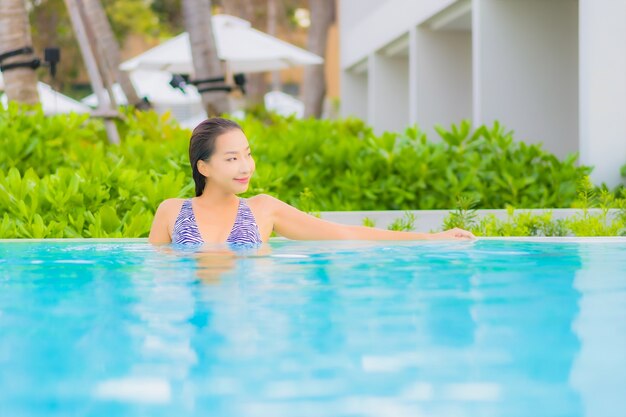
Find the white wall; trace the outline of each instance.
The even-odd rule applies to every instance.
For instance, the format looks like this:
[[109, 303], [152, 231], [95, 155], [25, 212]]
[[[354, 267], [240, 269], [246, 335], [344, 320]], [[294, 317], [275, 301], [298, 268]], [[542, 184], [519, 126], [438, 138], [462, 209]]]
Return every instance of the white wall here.
[[[339, 0], [340, 30], [340, 54], [341, 68], [346, 69], [363, 60], [371, 53], [382, 48], [387, 44], [409, 32], [414, 27], [437, 12], [456, 2], [458, 0], [379, 0], [376, 8], [371, 1], [353, 0]], [[364, 7], [370, 12], [357, 23], [348, 17], [345, 21], [344, 16], [363, 15]]]
[[342, 75], [342, 81], [340, 85], [342, 101], [341, 104], [341, 112], [343, 117], [357, 117], [363, 120], [368, 120], [368, 114], [367, 108], [368, 98], [368, 76], [367, 72], [361, 73], [357, 73], [353, 71], [344, 71]]
[[358, 25], [362, 21], [367, 18], [388, 0], [339, 0], [338, 9], [340, 19], [339, 20], [342, 25], [346, 28], [352, 28]]
[[[356, 0], [339, 0], [340, 28], [341, 89], [342, 93], [341, 116], [361, 115], [365, 105], [366, 113], [365, 120], [379, 132], [386, 130], [402, 130], [410, 124], [416, 122], [417, 103], [410, 91], [415, 91], [416, 81], [409, 77], [409, 57], [405, 55], [389, 57], [382, 51], [385, 47], [403, 37], [408, 37], [409, 32], [414, 32], [416, 25], [458, 1], [456, 0], [380, 0], [376, 2]], [[363, 65], [365, 61], [367, 75], [365, 79], [353, 68]], [[368, 85], [365, 98], [361, 87], [365, 80]], [[356, 92], [360, 87], [362, 92]], [[441, 123], [447, 123], [448, 118]]]
[[561, 157], [578, 150], [578, 0], [526, 0], [522, 1], [474, 0], [473, 9], [475, 99], [474, 114], [476, 124], [489, 124], [498, 119], [508, 128], [514, 130], [516, 139], [531, 143], [543, 142], [546, 149]]
[[375, 53], [370, 56], [368, 71], [370, 98], [368, 102], [368, 113], [367, 122], [373, 126], [376, 133], [381, 133], [385, 131], [403, 131], [409, 124], [409, 97], [408, 86], [409, 82], [408, 57], [388, 57], [381, 53]]
[[417, 79], [415, 88], [416, 102], [415, 114], [411, 115], [411, 121], [416, 123], [433, 139], [438, 138], [432, 126], [439, 124], [447, 128], [453, 123], [459, 123], [462, 119], [472, 119], [472, 36], [470, 31], [434, 31], [427, 28], [418, 28], [415, 32], [416, 40], [414, 50], [410, 52], [415, 55], [414, 66], [411, 70]]
[[580, 140], [581, 162], [585, 164], [595, 166], [591, 179], [596, 183], [605, 182], [613, 186], [620, 182], [619, 167], [626, 163], [626, 1], [606, 0], [580, 0], [580, 93], [581, 97], [580, 116]]
[[[515, 132], [516, 139], [531, 143], [543, 142], [545, 149], [561, 157], [580, 151], [581, 163], [595, 167], [592, 178], [595, 183], [605, 182], [612, 186], [621, 182], [619, 170], [626, 160], [626, 0], [470, 0], [423, 0], [340, 0], [342, 116], [356, 115], [376, 125], [377, 130], [402, 129], [401, 123], [417, 123], [429, 133], [433, 124], [449, 125], [471, 115], [475, 125], [490, 124], [496, 119]], [[406, 38], [409, 51], [406, 65], [378, 60], [389, 48], [397, 50], [397, 41]], [[471, 30], [463, 34], [450, 32], [452, 28], [468, 29], [471, 15]], [[395, 80], [388, 88], [383, 83]], [[404, 75], [403, 68], [408, 68], [408, 76]]]

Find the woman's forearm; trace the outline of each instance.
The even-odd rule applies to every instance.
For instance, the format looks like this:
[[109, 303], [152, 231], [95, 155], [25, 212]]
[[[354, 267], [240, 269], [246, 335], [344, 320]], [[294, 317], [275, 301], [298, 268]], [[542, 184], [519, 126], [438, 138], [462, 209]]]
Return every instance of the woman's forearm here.
[[358, 226], [346, 226], [346, 239], [349, 240], [430, 240], [437, 239], [436, 235], [431, 233], [423, 233], [409, 232], [386, 230], [372, 227]]

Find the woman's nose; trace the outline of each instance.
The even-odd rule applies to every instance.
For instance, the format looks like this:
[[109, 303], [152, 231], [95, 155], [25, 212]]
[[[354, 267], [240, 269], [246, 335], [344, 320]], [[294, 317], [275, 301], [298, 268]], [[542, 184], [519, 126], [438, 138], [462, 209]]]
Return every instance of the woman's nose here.
[[243, 173], [247, 173], [251, 170], [252, 162], [245, 159], [242, 159], [242, 161], [240, 164], [240, 172]]

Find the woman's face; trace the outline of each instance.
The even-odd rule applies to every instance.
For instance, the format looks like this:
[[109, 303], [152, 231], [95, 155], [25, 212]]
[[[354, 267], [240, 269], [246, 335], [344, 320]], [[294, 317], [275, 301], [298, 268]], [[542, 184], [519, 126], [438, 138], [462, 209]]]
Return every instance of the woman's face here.
[[220, 187], [226, 191], [236, 194], [245, 192], [248, 188], [250, 179], [255, 169], [255, 163], [252, 157], [248, 141], [244, 133], [238, 129], [233, 129], [217, 137], [215, 145], [215, 151], [206, 164], [203, 160], [198, 162], [198, 169], [207, 179], [207, 184]]

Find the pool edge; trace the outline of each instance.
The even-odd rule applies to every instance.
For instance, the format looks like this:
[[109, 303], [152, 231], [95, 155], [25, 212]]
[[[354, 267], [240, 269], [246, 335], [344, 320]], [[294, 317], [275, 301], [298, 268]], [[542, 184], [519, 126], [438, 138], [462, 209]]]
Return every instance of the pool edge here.
[[[581, 243], [626, 243], [626, 237], [617, 236], [595, 237], [535, 237], [478, 237], [478, 241], [483, 240], [498, 241], [496, 240], [509, 241], [540, 242], [558, 242]], [[11, 239], [0, 239], [0, 244], [5, 243], [39, 243], [43, 242], [58, 243], [148, 243], [148, 238], [53, 238], [43, 239], [13, 238]], [[288, 241], [289, 239], [278, 237], [270, 238], [270, 242], [275, 241]], [[384, 241], [388, 243], [393, 241]]]

